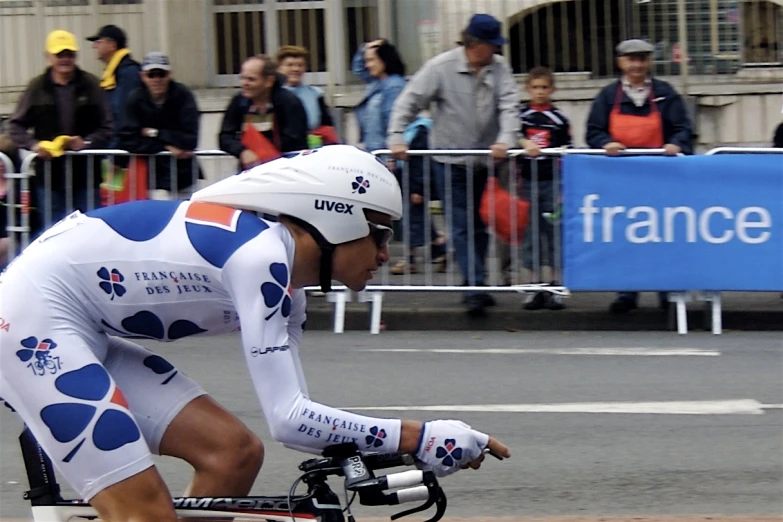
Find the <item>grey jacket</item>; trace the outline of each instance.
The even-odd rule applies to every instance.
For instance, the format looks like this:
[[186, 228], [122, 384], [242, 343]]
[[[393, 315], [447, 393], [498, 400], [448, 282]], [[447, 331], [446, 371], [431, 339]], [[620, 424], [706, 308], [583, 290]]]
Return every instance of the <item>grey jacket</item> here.
[[[434, 122], [430, 136], [431, 149], [486, 149], [494, 143], [504, 143], [513, 148], [516, 144], [519, 125], [518, 108], [520, 97], [519, 87], [504, 59], [495, 55], [494, 62], [475, 75], [462, 46], [433, 57], [417, 71], [395, 102], [388, 129], [387, 146], [405, 144], [404, 133], [406, 128], [417, 116], [420, 111], [428, 108], [432, 102], [432, 118]], [[467, 158], [458, 156], [436, 156], [437, 161], [461, 164], [467, 163]], [[476, 158], [476, 163], [486, 163], [486, 158]]]

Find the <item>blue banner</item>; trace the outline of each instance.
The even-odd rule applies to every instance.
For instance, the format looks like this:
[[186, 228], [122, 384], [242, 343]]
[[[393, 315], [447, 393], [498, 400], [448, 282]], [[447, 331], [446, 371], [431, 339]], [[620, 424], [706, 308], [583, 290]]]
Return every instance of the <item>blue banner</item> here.
[[783, 291], [783, 154], [753, 154], [671, 157], [642, 156], [634, 157], [612, 157], [569, 154], [563, 159], [564, 239], [564, 284], [572, 290], [659, 291], [695, 290], [712, 291]]

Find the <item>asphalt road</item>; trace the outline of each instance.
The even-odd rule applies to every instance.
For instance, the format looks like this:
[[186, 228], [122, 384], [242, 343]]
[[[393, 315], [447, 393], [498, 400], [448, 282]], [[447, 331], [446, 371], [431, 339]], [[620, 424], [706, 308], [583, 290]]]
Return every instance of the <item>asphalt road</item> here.
[[[375, 337], [361, 331], [340, 335], [308, 331], [302, 356], [312, 398], [336, 406], [369, 408], [367, 414], [416, 418], [459, 418], [503, 440], [512, 448], [513, 458], [504, 462], [488, 460], [480, 471], [462, 472], [442, 480], [453, 516], [505, 516], [665, 514], [783, 515], [783, 337], [779, 332], [675, 335], [656, 333], [387, 332]], [[254, 490], [255, 494], [284, 494], [297, 475], [296, 464], [308, 457], [271, 441], [245, 370], [237, 339], [230, 336], [151, 346], [199, 382], [218, 400], [237, 414], [266, 440], [267, 460]], [[0, 412], [0, 512], [3, 518], [25, 517], [28, 512], [22, 496], [26, 483], [16, 444], [19, 420], [7, 410]], [[187, 465], [161, 458], [160, 467], [173, 492], [181, 493], [189, 479]], [[358, 508], [354, 514], [384, 516], [396, 511]], [[417, 409], [426, 406], [470, 411], [433, 411]], [[405, 411], [378, 410], [384, 407], [409, 408]]]

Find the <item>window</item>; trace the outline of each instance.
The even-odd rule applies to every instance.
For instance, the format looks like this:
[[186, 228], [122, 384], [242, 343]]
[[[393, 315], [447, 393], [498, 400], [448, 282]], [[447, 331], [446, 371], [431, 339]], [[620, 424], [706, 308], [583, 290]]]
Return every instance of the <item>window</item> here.
[[783, 9], [780, 5], [776, 5], [769, 1], [748, 1], [741, 4], [741, 11], [743, 23], [743, 61], [747, 64], [774, 66], [779, 66], [783, 60]]
[[33, 7], [33, 0], [0, 0], [0, 8], [29, 8]]
[[347, 7], [345, 19], [347, 27], [346, 36], [347, 40], [346, 57], [346, 62], [349, 71], [352, 58], [354, 54], [362, 43], [380, 38], [377, 17], [377, 7], [373, 6], [357, 6], [355, 7]]
[[[652, 70], [657, 75], [679, 74], [684, 61], [678, 30], [677, 0], [657, 0], [650, 2], [628, 4], [621, 0], [577, 0], [544, 5], [520, 16], [510, 28], [511, 64], [515, 72], [524, 73], [534, 66], [541, 65], [549, 67], [558, 72], [590, 72], [595, 77], [613, 76], [616, 72], [614, 49], [618, 42], [628, 38], [641, 38], [650, 41], [655, 47]], [[740, 19], [739, 0], [686, 0], [686, 14], [689, 70], [693, 74], [736, 73], [740, 63]], [[780, 40], [779, 34], [765, 29], [762, 23], [754, 22], [760, 47]], [[770, 10], [761, 19], [777, 20]], [[745, 20], [746, 33], [749, 23]]]
[[229, 12], [218, 12], [214, 14], [214, 23], [216, 42], [216, 55], [217, 74], [223, 75], [228, 74], [239, 74], [242, 62], [248, 57], [266, 52], [264, 37], [265, 13], [257, 10], [251, 11]]
[[325, 18], [323, 9], [292, 9], [278, 11], [279, 42], [280, 46], [287, 45], [297, 45], [305, 48], [310, 52], [309, 67], [310, 72], [323, 72], [327, 71], [326, 55]]

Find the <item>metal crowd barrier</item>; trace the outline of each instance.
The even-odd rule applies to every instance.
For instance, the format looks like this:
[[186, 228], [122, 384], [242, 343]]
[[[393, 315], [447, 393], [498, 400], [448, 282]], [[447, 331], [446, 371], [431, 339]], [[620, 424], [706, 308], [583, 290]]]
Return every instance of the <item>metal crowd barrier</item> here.
[[[400, 225], [401, 233], [391, 247], [391, 260], [380, 272], [380, 283], [369, 285], [355, 296], [344, 285], [335, 285], [332, 292], [324, 297], [334, 305], [334, 333], [343, 333], [346, 304], [354, 299], [370, 304], [370, 333], [380, 333], [383, 298], [385, 292], [443, 292], [462, 293], [468, 291], [527, 294], [534, 292], [545, 292], [564, 298], [571, 296], [559, 276], [562, 265], [561, 233], [559, 224], [560, 194], [560, 169], [558, 161], [552, 161], [552, 181], [540, 180], [539, 162], [530, 162], [529, 183], [520, 178], [518, 158], [526, 153], [520, 149], [509, 150], [509, 160], [497, 163], [490, 158], [488, 149], [471, 150], [410, 150], [408, 161], [394, 165], [403, 191], [404, 216]], [[543, 225], [551, 228], [548, 245], [534, 240], [523, 250], [519, 244], [507, 245], [492, 231], [495, 227], [496, 202], [491, 193], [488, 197], [489, 219], [485, 263], [486, 277], [482, 283], [473, 271], [464, 279], [455, 266], [455, 240], [450, 231], [455, 215], [453, 178], [458, 167], [446, 163], [443, 169], [443, 184], [434, 183], [433, 159], [464, 161], [466, 179], [467, 217], [466, 255], [462, 264], [479, 267], [476, 231], [478, 226], [475, 205], [480, 203], [475, 190], [483, 190], [486, 177], [497, 177], [501, 187], [530, 201], [530, 215], [539, 217], [529, 221], [527, 234], [532, 238], [540, 238]], [[8, 232], [11, 257], [30, 242], [31, 184], [33, 154], [25, 159], [20, 173], [13, 173], [12, 161], [3, 154], [0, 158], [6, 167]], [[693, 300], [711, 303], [713, 334], [721, 331], [721, 301], [719, 292], [671, 292], [668, 299], [676, 305], [676, 321], [679, 334], [687, 333], [686, 303]], [[231, 161], [230, 165], [202, 165], [205, 179], [200, 183], [210, 183], [237, 172], [236, 158], [218, 150], [195, 150], [193, 164], [206, 159]], [[134, 156], [124, 150], [91, 150], [68, 154], [66, 173], [66, 207], [73, 204], [71, 157], [79, 155], [96, 156], [109, 159]], [[420, 182], [423, 188], [418, 211], [416, 238], [413, 229], [411, 163], [415, 157], [421, 160]], [[51, 170], [47, 161], [42, 187], [45, 197], [43, 230], [51, 223]], [[543, 156], [554, 158], [567, 154], [605, 154], [601, 149], [553, 149], [541, 150]], [[155, 162], [150, 162], [148, 185], [150, 191], [167, 190], [170, 196], [188, 198], [174, 183], [165, 190], [155, 186]], [[783, 149], [720, 147], [706, 154], [749, 152], [783, 153]], [[664, 149], [627, 149], [622, 155], [661, 155]], [[420, 256], [424, 270], [411, 270], [410, 259], [417, 249], [424, 249]], [[442, 240], [443, 259], [438, 260], [429, 246], [436, 240]], [[94, 164], [89, 162], [87, 176], [89, 187], [96, 175]], [[390, 160], [390, 150], [375, 150], [374, 155]], [[406, 261], [401, 271], [393, 269], [396, 260]], [[176, 163], [170, 152], [158, 155], [172, 157], [172, 173], [176, 172]], [[516, 223], [515, 207], [511, 206], [511, 222]], [[101, 201], [92, 200], [89, 208], [95, 208]], [[307, 292], [317, 292], [319, 287], [307, 287]], [[545, 283], [553, 280], [553, 275], [559, 278], [557, 284]], [[130, 193], [135, 196], [137, 187], [131, 186]], [[543, 267], [549, 268], [549, 275], [544, 277]], [[20, 184], [18, 199], [15, 185]], [[445, 189], [440, 195], [437, 185]]]
[[[712, 333], [718, 335], [722, 333], [722, 297], [721, 292], [713, 291], [691, 291], [687, 292], [669, 293], [669, 301], [676, 303], [676, 321], [678, 333], [683, 334], [688, 333], [687, 312], [687, 303], [693, 301], [705, 303], [704, 310], [705, 324], [710, 324]], [[783, 148], [753, 147], [718, 147], [707, 151], [704, 155], [729, 154], [783, 154]]]
[[[488, 277], [492, 284], [477, 286], [473, 274], [462, 284], [455, 282], [453, 270], [447, 272], [445, 282], [436, 280], [431, 268], [430, 259], [426, 247], [424, 253], [425, 275], [414, 281], [410, 270], [403, 270], [400, 285], [391, 281], [389, 264], [381, 271], [381, 284], [370, 284], [358, 297], [359, 302], [371, 302], [370, 332], [376, 334], [380, 332], [380, 319], [384, 292], [415, 291], [465, 292], [469, 291], [529, 293], [546, 292], [561, 298], [569, 298], [570, 292], [562, 283], [562, 244], [559, 220], [561, 175], [559, 161], [552, 161], [552, 179], [550, 184], [541, 174], [538, 161], [530, 161], [529, 190], [520, 174], [517, 159], [526, 155], [523, 149], [508, 150], [508, 160], [499, 164], [491, 159], [488, 149], [470, 150], [411, 150], [407, 152], [409, 158], [422, 157], [423, 161], [424, 209], [430, 207], [432, 202], [431, 179], [433, 157], [446, 161], [459, 158], [465, 160], [468, 179], [473, 178], [477, 170], [485, 169], [488, 177], [499, 176], [501, 187], [510, 193], [530, 201], [530, 218], [525, 236], [529, 243], [528, 247], [507, 244], [491, 231], [495, 228], [496, 202], [491, 192], [489, 199], [489, 221], [486, 225], [490, 235], [491, 244], [486, 256], [494, 262], [489, 264]], [[446, 165], [444, 176], [445, 194], [438, 195], [445, 201], [445, 230], [450, 229], [451, 215], [453, 211], [451, 174], [453, 167]], [[555, 160], [565, 154], [605, 155], [604, 149], [548, 148], [541, 150], [541, 156]], [[404, 215], [410, 216], [410, 161], [402, 164], [400, 176], [404, 205]], [[481, 188], [481, 181], [477, 187], [467, 182], [468, 230], [475, 229], [474, 190]], [[410, 224], [403, 218], [402, 257], [407, 261], [410, 255]], [[625, 149], [621, 155], [664, 155], [665, 149]], [[467, 264], [473, 265], [477, 254], [475, 236], [468, 233]], [[431, 215], [425, 211], [425, 246], [430, 243]], [[554, 245], [547, 245], [546, 257], [541, 242], [542, 225], [552, 228], [545, 239]], [[554, 278], [544, 276], [543, 267], [548, 267], [550, 275], [557, 274], [557, 285], [543, 282]], [[387, 161], [390, 157], [391, 150], [383, 149], [372, 152]], [[455, 250], [453, 238], [447, 233], [448, 252]], [[505, 279], [502, 273], [505, 267], [509, 269], [512, 277]], [[516, 223], [515, 207], [511, 206], [511, 222]], [[684, 306], [675, 295], [671, 295], [679, 307]], [[512, 235], [518, 235], [516, 228], [512, 226]], [[520, 279], [522, 270], [526, 274]]]

